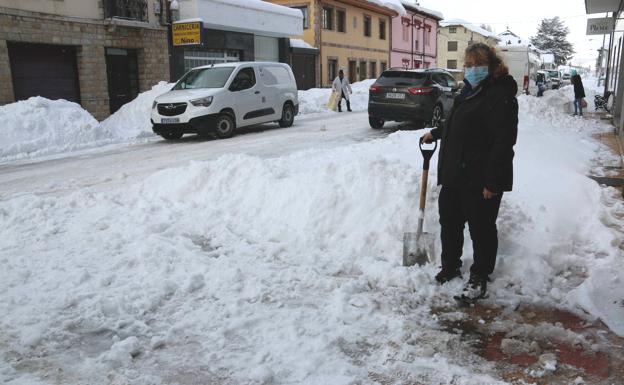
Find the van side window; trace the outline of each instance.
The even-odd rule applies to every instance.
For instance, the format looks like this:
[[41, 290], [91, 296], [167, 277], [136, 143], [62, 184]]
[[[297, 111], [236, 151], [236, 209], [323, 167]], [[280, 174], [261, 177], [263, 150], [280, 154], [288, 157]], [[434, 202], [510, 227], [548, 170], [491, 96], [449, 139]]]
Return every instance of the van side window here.
[[252, 67], [248, 67], [240, 70], [235, 77], [230, 87], [230, 91], [239, 91], [248, 89], [253, 87], [256, 83], [256, 79], [254, 71]]
[[288, 84], [290, 83], [290, 76], [286, 68], [279, 66], [265, 66], [260, 68], [260, 76], [262, 80], [265, 85]]

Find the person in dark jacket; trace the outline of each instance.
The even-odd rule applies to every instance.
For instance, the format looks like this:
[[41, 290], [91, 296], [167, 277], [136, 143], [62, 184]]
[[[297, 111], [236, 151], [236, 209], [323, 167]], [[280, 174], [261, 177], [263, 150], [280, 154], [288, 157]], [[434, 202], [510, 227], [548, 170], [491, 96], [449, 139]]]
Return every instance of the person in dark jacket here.
[[582, 83], [581, 76], [577, 74], [574, 74], [571, 79], [571, 81], [574, 87], [574, 92], [575, 96], [574, 103], [575, 112], [574, 112], [573, 116], [580, 115], [578, 116], [583, 116], [582, 107], [582, 101], [585, 96], [584, 88]]
[[489, 276], [493, 273], [497, 255], [498, 239], [496, 222], [503, 193], [512, 190], [514, 146], [517, 138], [518, 108], [516, 96], [518, 90], [516, 81], [508, 73], [508, 69], [492, 47], [482, 43], [476, 43], [467, 48], [465, 54], [465, 87], [455, 101], [446, 124], [442, 127], [434, 128], [420, 139], [427, 143], [442, 139], [438, 163], [438, 184], [442, 185], [439, 197], [439, 210], [441, 229], [442, 255], [442, 268], [435, 278], [441, 284], [461, 276], [464, 224], [468, 222], [473, 248], [474, 262], [470, 269], [470, 277], [463, 294], [474, 299], [485, 296]]

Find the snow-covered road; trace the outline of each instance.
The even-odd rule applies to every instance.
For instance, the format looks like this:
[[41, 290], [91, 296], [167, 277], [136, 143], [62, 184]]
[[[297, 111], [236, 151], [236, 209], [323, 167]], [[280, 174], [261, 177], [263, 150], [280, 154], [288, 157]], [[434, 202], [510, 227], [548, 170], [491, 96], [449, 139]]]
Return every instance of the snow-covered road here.
[[96, 190], [135, 182], [139, 179], [164, 168], [181, 166], [192, 160], [199, 161], [216, 159], [225, 154], [237, 153], [263, 157], [276, 157], [311, 148], [330, 148], [385, 136], [398, 128], [398, 124], [387, 124], [383, 130], [375, 131], [369, 127], [366, 112], [347, 113], [317, 113], [298, 117], [293, 127], [282, 129], [276, 124], [267, 124], [241, 130], [237, 137], [226, 140], [203, 140], [194, 135], [187, 135], [178, 141], [166, 141], [160, 138], [150, 139], [142, 143], [114, 145], [44, 158], [0, 164], [0, 199], [26, 194], [61, 194], [92, 186]]

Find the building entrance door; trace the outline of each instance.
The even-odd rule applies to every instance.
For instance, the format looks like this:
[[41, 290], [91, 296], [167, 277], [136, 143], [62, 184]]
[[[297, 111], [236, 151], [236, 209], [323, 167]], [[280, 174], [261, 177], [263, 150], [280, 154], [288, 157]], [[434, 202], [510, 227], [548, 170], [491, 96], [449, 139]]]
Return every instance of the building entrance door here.
[[302, 90], [306, 90], [315, 87], [316, 82], [315, 75], [315, 61], [316, 57], [314, 55], [296, 54], [292, 54], [292, 69], [295, 76], [296, 81], [298, 89]]
[[349, 60], [349, 70], [348, 68], [349, 74], [348, 72], [349, 83], [352, 84], [356, 82], [357, 80], [357, 65], [356, 61]]
[[108, 86], [110, 113], [116, 112], [122, 106], [135, 98], [138, 94], [139, 89], [138, 82], [138, 71], [136, 50], [130, 50], [114, 48], [106, 48], [106, 62], [108, 81]]

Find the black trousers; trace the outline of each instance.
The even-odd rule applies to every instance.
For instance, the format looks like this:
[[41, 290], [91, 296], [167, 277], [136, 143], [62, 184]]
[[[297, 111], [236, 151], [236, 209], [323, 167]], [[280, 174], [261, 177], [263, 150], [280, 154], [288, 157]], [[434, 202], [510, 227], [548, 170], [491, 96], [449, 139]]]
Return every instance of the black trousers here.
[[465, 187], [451, 187], [443, 186], [439, 196], [439, 210], [441, 229], [442, 255], [442, 265], [444, 269], [452, 269], [461, 267], [462, 263], [461, 259], [464, 240], [463, 232], [465, 223], [468, 222], [469, 230], [473, 245], [473, 254], [474, 262], [471, 267], [470, 272], [484, 278], [488, 277], [494, 270], [496, 261], [498, 242], [496, 222], [502, 197], [502, 193], [487, 200], [483, 198], [483, 188]]
[[340, 113], [341, 109], [341, 104], [343, 97], [346, 101], [347, 107], [347, 110], [351, 111], [350, 103], [349, 99], [347, 99], [344, 93], [345, 92], [341, 92], [341, 96], [338, 102], [338, 110]]

